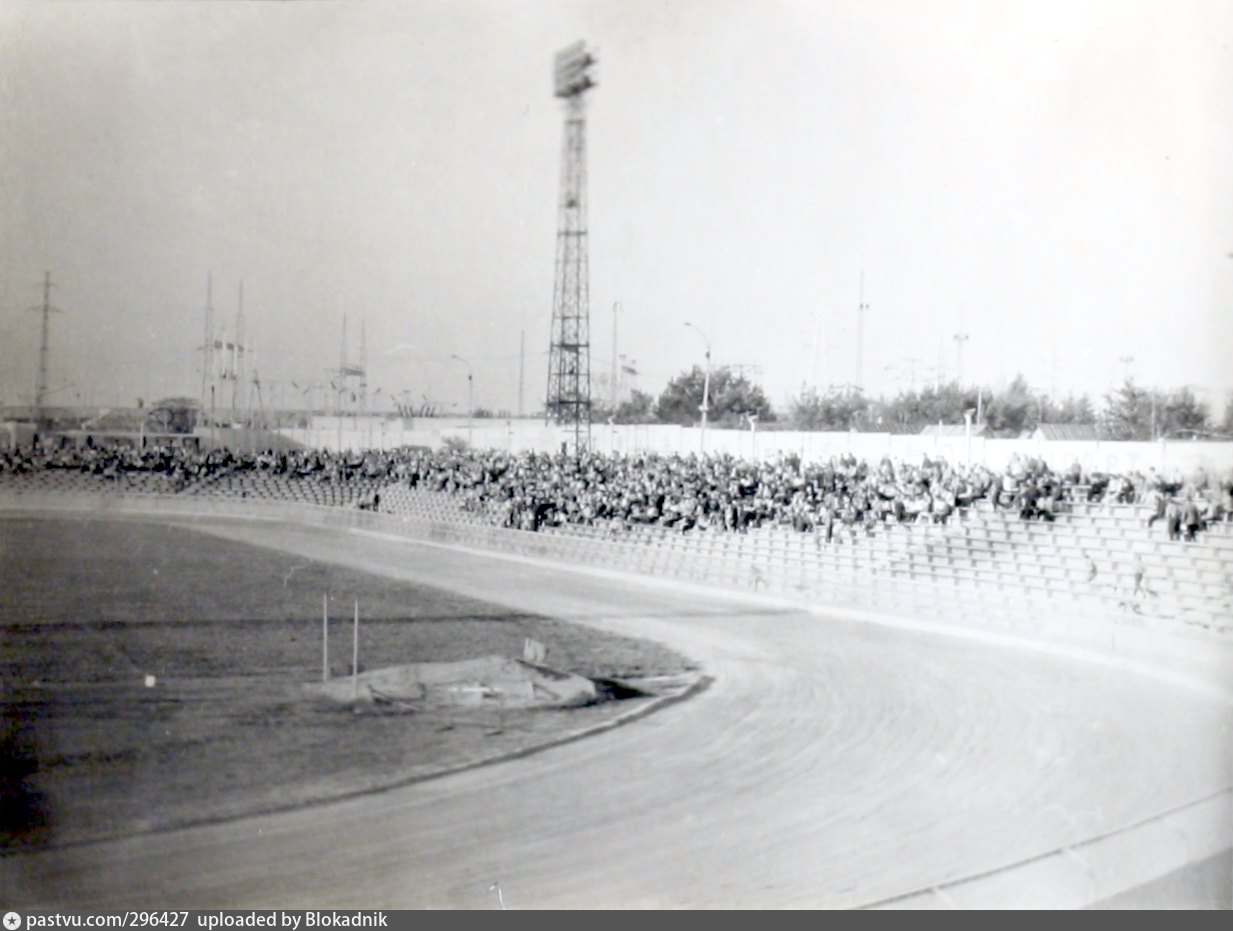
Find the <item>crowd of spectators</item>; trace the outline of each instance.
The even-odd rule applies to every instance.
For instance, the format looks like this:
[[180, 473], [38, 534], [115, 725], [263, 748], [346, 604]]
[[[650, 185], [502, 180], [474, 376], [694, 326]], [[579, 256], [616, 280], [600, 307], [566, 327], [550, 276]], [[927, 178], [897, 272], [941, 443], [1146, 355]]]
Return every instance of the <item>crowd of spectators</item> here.
[[150, 444], [142, 448], [129, 444], [86, 444], [22, 447], [0, 451], [0, 476], [52, 471], [84, 473], [123, 486], [138, 475], [155, 475], [167, 477], [176, 491], [207, 484], [210, 480], [236, 474], [261, 473], [314, 481], [343, 483], [359, 479], [395, 479], [397, 465], [406, 458], [402, 453], [374, 451], [359, 453], [338, 453], [326, 450], [302, 450], [246, 452], [220, 448], [205, 450], [186, 444]]
[[1233, 516], [1233, 473], [1220, 483], [1200, 472], [1188, 480], [1179, 475], [1086, 473], [1078, 464], [1057, 473], [1039, 459], [1014, 456], [1000, 472], [978, 465], [953, 465], [941, 459], [906, 462], [885, 458], [875, 464], [847, 455], [809, 464], [792, 455], [758, 463], [725, 455], [701, 457], [643, 453], [624, 456], [594, 453], [578, 456], [490, 451], [482, 453], [420, 453], [404, 464], [402, 477], [410, 484], [459, 495], [465, 507], [488, 514], [504, 526], [527, 530], [571, 524], [600, 525], [616, 531], [640, 525], [659, 525], [682, 531], [709, 530], [743, 531], [769, 525], [822, 534], [829, 542], [839, 533], [873, 532], [885, 524], [912, 522], [946, 523], [979, 503], [1016, 514], [1026, 520], [1050, 521], [1075, 502], [1138, 503], [1156, 489], [1183, 514], [1194, 511], [1202, 518], [1196, 527]]
[[43, 445], [22, 446], [0, 452], [0, 476], [57, 472], [78, 472], [123, 485], [135, 474], [157, 474], [187, 482], [189, 474], [195, 476], [207, 467], [211, 457], [185, 447], [154, 445], [141, 448], [128, 444], [97, 445], [91, 442], [85, 444]]
[[[832, 540], [845, 534], [873, 533], [882, 525], [909, 522], [947, 523], [978, 504], [1014, 513], [1026, 520], [1050, 521], [1076, 502], [1150, 503], [1149, 529], [1162, 520], [1169, 538], [1193, 540], [1210, 522], [1233, 519], [1233, 472], [1217, 480], [1201, 470], [1190, 476], [1132, 471], [1116, 474], [1085, 471], [1078, 463], [1056, 472], [1039, 459], [1014, 455], [1002, 470], [948, 463], [943, 459], [868, 462], [848, 454], [809, 464], [789, 454], [765, 462], [730, 457], [641, 453], [625, 455], [410, 449], [338, 453], [322, 450], [244, 452], [179, 445], [132, 447], [87, 444], [0, 451], [0, 474], [72, 469], [123, 485], [136, 473], [164, 475], [174, 490], [201, 489], [219, 477], [257, 473], [305, 481], [345, 483], [361, 480], [394, 486], [420, 487], [457, 496], [462, 506], [503, 526], [532, 531], [567, 525], [594, 525], [616, 532], [647, 524], [683, 531], [714, 530], [741, 532], [764, 526], [785, 526]], [[378, 510], [381, 500], [375, 493], [360, 506]]]

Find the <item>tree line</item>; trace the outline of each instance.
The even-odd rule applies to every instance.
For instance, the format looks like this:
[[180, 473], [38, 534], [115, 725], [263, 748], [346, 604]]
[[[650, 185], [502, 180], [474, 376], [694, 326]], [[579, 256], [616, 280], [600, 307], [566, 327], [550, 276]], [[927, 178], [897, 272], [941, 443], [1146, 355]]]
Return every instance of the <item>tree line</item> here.
[[[986, 436], [1015, 437], [1034, 430], [1039, 424], [1089, 425], [1103, 438], [1115, 440], [1190, 439], [1233, 439], [1233, 398], [1219, 423], [1189, 387], [1166, 390], [1144, 388], [1130, 379], [1104, 395], [1099, 406], [1086, 394], [1056, 398], [1032, 389], [1021, 374], [1000, 390], [951, 382], [903, 391], [892, 397], [869, 397], [856, 390], [821, 391], [805, 386], [783, 411], [775, 411], [763, 389], [742, 373], [720, 365], [709, 375], [698, 365], [673, 377], [657, 397], [636, 389], [614, 409], [597, 398], [592, 404], [593, 423], [697, 425], [705, 389], [708, 399], [708, 423], [717, 427], [820, 431], [918, 433], [929, 424], [962, 425], [968, 415]], [[101, 429], [157, 429], [161, 432], [190, 432], [198, 423], [196, 399], [170, 398], [157, 401], [144, 410], [114, 410], [92, 421]], [[86, 415], [66, 409], [48, 411], [49, 419], [60, 429], [81, 428]], [[270, 412], [261, 422], [272, 427], [302, 425], [288, 420], [295, 412]], [[502, 416], [478, 407], [472, 414], [477, 418]]]
[[[1015, 437], [1034, 430], [1039, 424], [1088, 425], [1103, 439], [1140, 440], [1190, 438], [1233, 438], [1233, 398], [1219, 423], [1189, 387], [1164, 390], [1141, 387], [1130, 379], [1104, 395], [1099, 406], [1086, 394], [1056, 398], [1032, 389], [1021, 374], [1001, 389], [950, 382], [900, 392], [892, 397], [869, 397], [856, 390], [821, 391], [805, 386], [783, 412], [774, 409], [762, 389], [745, 375], [720, 366], [710, 373], [708, 396], [708, 423], [716, 426], [798, 430], [915, 433], [932, 424], [961, 425], [968, 416], [988, 436]], [[692, 425], [699, 423], [706, 373], [697, 365], [671, 379], [657, 398], [636, 389], [614, 409], [598, 400], [593, 407], [593, 422], [626, 424], [653, 423]]]

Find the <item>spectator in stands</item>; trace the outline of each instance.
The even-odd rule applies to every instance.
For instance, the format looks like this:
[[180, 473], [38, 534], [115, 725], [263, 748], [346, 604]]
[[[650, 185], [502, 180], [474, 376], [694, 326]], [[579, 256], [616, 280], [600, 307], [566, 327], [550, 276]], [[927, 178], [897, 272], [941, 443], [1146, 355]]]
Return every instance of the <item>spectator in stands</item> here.
[[1133, 583], [1130, 598], [1132, 608], [1137, 612], [1139, 607], [1136, 601], [1140, 598], [1156, 597], [1156, 593], [1148, 586], [1146, 576], [1146, 567], [1140, 554], [1135, 554], [1132, 564], [1132, 577]]
[[1152, 483], [1148, 490], [1148, 500], [1152, 507], [1153, 511], [1151, 515], [1147, 518], [1146, 527], [1150, 530], [1155, 521], [1165, 517], [1166, 507], [1166, 497], [1161, 483]]
[[1036, 504], [1037, 517], [1046, 522], [1052, 522], [1056, 521], [1057, 493], [1055, 486], [1048, 483], [1039, 497]]
[[1217, 493], [1217, 498], [1213, 505], [1211, 518], [1212, 522], [1227, 521], [1233, 521], [1233, 481], [1223, 485]]
[[1203, 528], [1196, 493], [1192, 492], [1187, 497], [1181, 513], [1181, 523], [1185, 542], [1196, 542], [1198, 532]]
[[[409, 449], [344, 453], [316, 450], [250, 453], [182, 447], [108, 448], [97, 442], [92, 445], [14, 449], [0, 453], [0, 475], [64, 469], [150, 490], [206, 490], [222, 478], [266, 475], [284, 482], [307, 482], [354, 489], [354, 493], [331, 489], [327, 501], [388, 510], [384, 485], [425, 488], [458, 496], [460, 507], [499, 525], [531, 531], [580, 523], [618, 532], [649, 525], [689, 533], [722, 531], [743, 532], [759, 527], [783, 527], [815, 535], [817, 545], [878, 533], [886, 525], [914, 521], [944, 523], [980, 504], [1015, 508], [1024, 519], [1053, 520], [1070, 490], [1089, 480], [1097, 498], [1118, 502], [1137, 481], [1154, 503], [1149, 526], [1163, 517], [1171, 539], [1192, 539], [1207, 525], [1233, 513], [1233, 473], [1218, 480], [1209, 475], [1206, 495], [1188, 485], [1184, 497], [1168, 500], [1167, 481], [1154, 474], [1085, 475], [1074, 467], [1060, 476], [1037, 458], [1014, 457], [1004, 470], [953, 466], [943, 460], [895, 461], [886, 456], [875, 465], [848, 455], [805, 464], [795, 455], [762, 462], [747, 462], [725, 455], [701, 457], [647, 453], [612, 455]], [[171, 481], [153, 486], [133, 479], [162, 475]], [[258, 485], [240, 483], [231, 492], [241, 494]]]
[[1098, 568], [1095, 561], [1087, 551], [1083, 551], [1082, 555], [1087, 564], [1087, 576], [1085, 581], [1090, 585], [1094, 584], [1098, 574]]
[[1096, 502], [1104, 500], [1105, 493], [1109, 486], [1111, 477], [1105, 473], [1099, 472], [1094, 472], [1089, 476], [1087, 501], [1092, 502]]
[[1182, 515], [1182, 510], [1178, 503], [1174, 500], [1170, 499], [1166, 505], [1165, 516], [1165, 521], [1169, 540], [1176, 541], [1181, 539]]

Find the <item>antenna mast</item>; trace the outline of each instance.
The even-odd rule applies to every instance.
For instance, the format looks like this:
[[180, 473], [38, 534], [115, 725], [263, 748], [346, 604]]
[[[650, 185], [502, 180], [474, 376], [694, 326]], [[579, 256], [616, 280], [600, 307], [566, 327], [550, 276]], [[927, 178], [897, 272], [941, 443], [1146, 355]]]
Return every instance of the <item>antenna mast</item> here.
[[361, 414], [366, 416], [368, 412], [367, 403], [368, 402], [367, 365], [366, 320], [362, 318], [361, 323], [360, 368], [359, 378], [360, 392], [359, 406]]
[[244, 380], [244, 292], [242, 280], [239, 285], [237, 314], [236, 319], [236, 331], [232, 347], [233, 358], [232, 367], [232, 409], [234, 417], [240, 408], [240, 401]]
[[344, 313], [338, 379], [335, 387], [336, 395], [336, 413], [341, 418], [347, 399], [346, 394], [351, 396], [351, 412], [353, 416], [357, 413], [366, 413], [367, 384], [366, 373], [367, 358], [366, 341], [366, 323], [361, 320], [361, 336], [360, 357], [358, 362], [353, 363], [348, 360], [347, 335], [347, 318]]
[[212, 278], [212, 272], [208, 272], [207, 279], [207, 299], [204, 311], [204, 322], [205, 330], [202, 350], [203, 354], [202, 365], [202, 380], [200, 410], [198, 421], [204, 420], [205, 413], [209, 408], [209, 394], [214, 375], [215, 362], [214, 358], [215, 342], [213, 331]]

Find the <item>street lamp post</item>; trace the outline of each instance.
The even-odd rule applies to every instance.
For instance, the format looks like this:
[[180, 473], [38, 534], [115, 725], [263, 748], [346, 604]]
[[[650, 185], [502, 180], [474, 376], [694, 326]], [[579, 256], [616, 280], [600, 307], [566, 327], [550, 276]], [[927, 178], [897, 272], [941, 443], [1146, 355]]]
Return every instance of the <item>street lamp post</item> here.
[[455, 353], [451, 358], [459, 361], [466, 365], [468, 372], [468, 446], [473, 448], [473, 421], [474, 417], [473, 394], [473, 373], [471, 365], [467, 360]]
[[617, 348], [618, 326], [618, 318], [621, 308], [620, 301], [613, 304], [613, 339], [610, 378], [610, 402], [611, 410], [615, 412], [618, 405], [618, 355]]
[[704, 456], [707, 423], [709, 407], [709, 386], [711, 359], [711, 342], [704, 332], [692, 322], [685, 322], [685, 326], [695, 330], [703, 339], [706, 345], [705, 356], [704, 390], [702, 404], [699, 410], [701, 414], [700, 451]]
[[965, 422], [966, 460], [966, 464], [970, 469], [972, 454], [972, 435], [973, 417], [976, 412], [975, 409], [968, 408], [963, 411]]
[[343, 416], [342, 411], [343, 397], [342, 397], [344, 389], [340, 387], [336, 391], [336, 431], [337, 453], [342, 454], [342, 430]]

